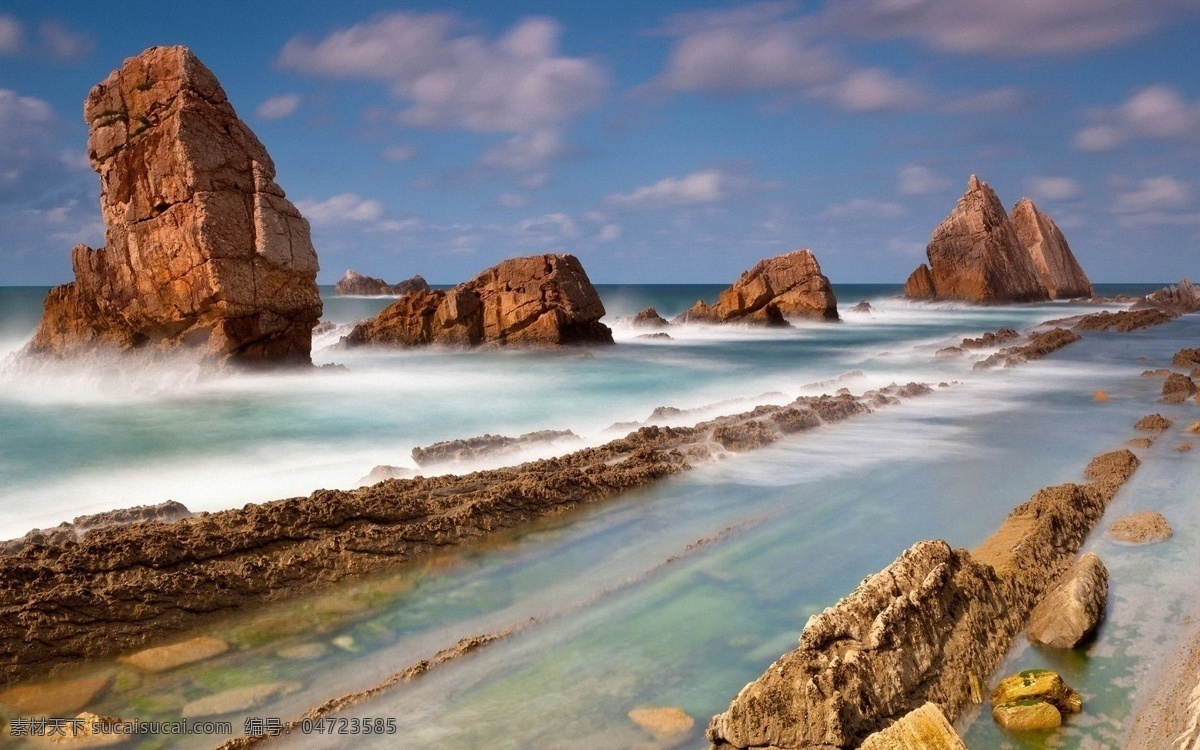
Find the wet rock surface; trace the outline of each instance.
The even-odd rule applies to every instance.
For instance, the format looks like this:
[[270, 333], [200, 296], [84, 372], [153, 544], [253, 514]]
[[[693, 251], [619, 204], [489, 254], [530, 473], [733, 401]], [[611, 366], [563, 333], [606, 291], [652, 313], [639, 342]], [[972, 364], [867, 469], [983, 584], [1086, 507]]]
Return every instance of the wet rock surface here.
[[816, 258], [810, 250], [803, 249], [763, 260], [747, 271], [730, 287], [720, 293], [717, 302], [710, 306], [701, 301], [677, 317], [675, 322], [691, 322], [714, 323], [738, 322], [765, 325], [786, 325], [787, 317], [799, 317], [830, 321], [838, 319], [836, 297], [828, 280], [822, 273]]
[[95, 249], [80, 245], [71, 252], [75, 281], [52, 289], [45, 299], [43, 319], [27, 349], [29, 354], [62, 357], [103, 350], [140, 351], [191, 350], [213, 364], [310, 363], [311, 333], [323, 310], [316, 282], [318, 266], [307, 223], [274, 180], [276, 168], [262, 144], [236, 114], [215, 76], [185, 47], [153, 47], [126, 62], [89, 93], [83, 112], [89, 128], [88, 156], [101, 181], [101, 212], [106, 230], [106, 247]]
[[1138, 458], [1125, 449], [1095, 457], [1085, 470], [1086, 485], [1070, 483], [1043, 489], [1009, 515], [997, 532], [973, 552], [952, 548], [941, 540], [919, 542], [883, 571], [866, 579], [853, 594], [811, 619], [800, 636], [800, 648], [780, 658], [769, 670], [739, 693], [725, 713], [713, 717], [706, 735], [716, 748], [851, 748], [927, 701], [935, 703], [953, 720], [972, 702], [971, 677], [983, 678], [997, 667], [1037, 601], [1060, 576], [1117, 491], [1138, 466]]
[[1116, 313], [1105, 311], [1085, 316], [1078, 321], [1073, 327], [1075, 331], [1098, 330], [1114, 330], [1120, 332], [1128, 332], [1147, 328], [1163, 324], [1173, 320], [1179, 315], [1157, 309], [1143, 309], [1116, 312]]
[[182, 666], [216, 657], [228, 651], [230, 647], [224, 641], [208, 636], [202, 636], [179, 643], [151, 648], [121, 657], [120, 662], [146, 672], [156, 673], [170, 670]]
[[1073, 648], [1079, 645], [1095, 628], [1104, 614], [1108, 592], [1108, 571], [1098, 556], [1090, 552], [1081, 557], [1035, 607], [1031, 614], [1028, 635], [1031, 641], [1058, 648]]
[[966, 746], [936, 704], [927, 702], [907, 714], [890, 726], [869, 736], [861, 745], [860, 750], [966, 750]]
[[1119, 518], [1110, 525], [1107, 532], [1109, 538], [1119, 541], [1134, 544], [1150, 544], [1164, 541], [1173, 535], [1173, 530], [1162, 514], [1156, 511], [1149, 510], [1134, 513]]
[[1048, 331], [1030, 333], [1026, 344], [1006, 348], [975, 364], [973, 369], [985, 369], [1002, 366], [1013, 367], [1042, 358], [1068, 345], [1081, 340], [1081, 336], [1065, 328], [1055, 328]]
[[599, 320], [605, 313], [604, 306], [578, 259], [571, 255], [546, 254], [505, 260], [465, 283], [448, 290], [427, 290], [408, 293], [370, 320], [357, 324], [343, 342], [348, 346], [374, 345], [408, 347], [436, 344], [456, 346], [499, 345], [536, 347], [575, 344], [612, 344], [612, 331]]

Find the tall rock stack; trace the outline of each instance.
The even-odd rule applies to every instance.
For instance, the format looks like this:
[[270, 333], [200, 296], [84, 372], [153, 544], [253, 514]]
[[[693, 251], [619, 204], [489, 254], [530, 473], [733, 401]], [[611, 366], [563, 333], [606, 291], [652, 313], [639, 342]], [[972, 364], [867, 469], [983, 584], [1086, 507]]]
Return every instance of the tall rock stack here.
[[1092, 287], [1085, 273], [1074, 257], [1062, 233], [1050, 218], [1040, 212], [1027, 198], [1018, 203], [1010, 216], [991, 187], [972, 174], [966, 192], [951, 213], [934, 231], [927, 249], [928, 265], [923, 264], [911, 274], [905, 285], [905, 295], [914, 299], [958, 300], [983, 303], [1024, 302], [1092, 295]]
[[1051, 218], [1038, 210], [1030, 199], [1024, 198], [1013, 207], [1010, 217], [1020, 242], [1030, 255], [1039, 276], [1051, 298], [1062, 299], [1093, 296], [1093, 290], [1090, 280], [1074, 256], [1063, 234]]
[[185, 47], [154, 47], [129, 60], [91, 91], [85, 104], [90, 164], [100, 174], [102, 215], [106, 228], [106, 246], [97, 250], [81, 245], [71, 252], [76, 281], [54, 288], [46, 297], [44, 317], [29, 347], [30, 353], [61, 356], [99, 349], [196, 349], [209, 363], [310, 363], [311, 333], [323, 310], [315, 279], [318, 267], [308, 224], [274, 181], [275, 167], [266, 150], [247, 125], [239, 119], [215, 76]]

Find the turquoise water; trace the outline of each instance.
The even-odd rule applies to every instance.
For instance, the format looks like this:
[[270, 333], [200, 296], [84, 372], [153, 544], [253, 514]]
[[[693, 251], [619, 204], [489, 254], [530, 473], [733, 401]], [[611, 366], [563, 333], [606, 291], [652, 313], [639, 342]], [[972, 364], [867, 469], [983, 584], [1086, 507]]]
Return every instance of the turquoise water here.
[[[177, 371], [91, 375], [6, 373], [0, 401], [4, 526], [15, 534], [89, 510], [175, 498], [196, 509], [224, 507], [332, 486], [351, 486], [376, 463], [407, 465], [409, 448], [453, 436], [570, 428], [590, 443], [609, 439], [611, 423], [644, 418], [657, 406], [697, 407], [771, 392], [777, 400], [846, 386], [855, 391], [907, 380], [955, 383], [927, 397], [695, 470], [595, 507], [566, 514], [333, 593], [204, 626], [235, 646], [227, 655], [164, 675], [145, 677], [106, 661], [85, 669], [112, 672], [117, 682], [88, 710], [145, 719], [177, 717], [185, 702], [232, 687], [275, 681], [294, 682], [298, 690], [271, 703], [229, 716], [238, 732], [246, 715], [292, 717], [334, 695], [362, 689], [466, 636], [518, 627], [512, 636], [346, 712], [346, 716], [396, 718], [407, 748], [620, 748], [651, 741], [626, 715], [640, 705], [678, 705], [697, 721], [684, 746], [701, 747], [703, 726], [748, 682], [794, 645], [804, 622], [919, 539], [941, 537], [968, 549], [984, 539], [1010, 510], [1043, 485], [1075, 480], [1092, 455], [1121, 446], [1142, 414], [1155, 410], [1194, 422], [1197, 404], [1155, 405], [1158, 380], [1138, 377], [1200, 334], [1197, 315], [1134, 335], [1095, 334], [1049, 358], [1012, 371], [972, 373], [969, 360], [934, 359], [933, 351], [965, 336], [1096, 309], [1060, 303], [1000, 308], [913, 305], [894, 299], [895, 287], [841, 287], [843, 311], [865, 296], [878, 310], [872, 315], [848, 313], [839, 325], [803, 324], [785, 331], [700, 327], [672, 330], [675, 341], [635, 341], [637, 331], [614, 324], [619, 345], [580, 352], [315, 352], [316, 360], [344, 362], [351, 372], [202, 380]], [[1195, 570], [1194, 510], [1188, 506], [1200, 452], [1177, 454], [1173, 435], [1146, 452], [1147, 464], [1112, 510], [1152, 506], [1181, 516], [1173, 546], [1151, 551], [1097, 547], [1114, 576], [1109, 625], [1068, 678], [1084, 695], [1089, 709], [1048, 747], [1110, 747], [1160, 656], [1165, 627], [1197, 592], [1181, 571]], [[601, 287], [612, 319], [653, 303], [668, 316], [719, 287]], [[986, 715], [967, 730], [970, 747], [1037, 747], [1040, 741], [999, 736]], [[345, 323], [387, 300], [332, 300], [326, 317]], [[347, 739], [293, 735], [276, 741], [280, 746], [344, 747]], [[395, 747], [396, 738], [357, 737], [355, 747]], [[1015, 656], [1012, 669], [1050, 657], [1028, 648]], [[291, 647], [315, 645], [311, 661], [285, 657]], [[861, 370], [833, 386], [808, 385]], [[1109, 392], [1108, 403], [1091, 401], [1097, 388]], [[144, 747], [180, 746], [149, 738]]]

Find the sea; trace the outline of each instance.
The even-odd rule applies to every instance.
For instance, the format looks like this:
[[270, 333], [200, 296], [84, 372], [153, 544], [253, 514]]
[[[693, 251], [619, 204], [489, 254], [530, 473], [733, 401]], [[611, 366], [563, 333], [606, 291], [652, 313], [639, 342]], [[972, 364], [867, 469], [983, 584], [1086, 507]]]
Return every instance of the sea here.
[[[578, 439], [441, 468], [458, 474], [611, 441], [664, 405], [688, 411], [663, 424], [682, 424], [796, 397], [919, 381], [935, 386], [935, 393], [705, 465], [604, 502], [539, 521], [323, 594], [207, 621], [200, 629], [233, 645], [228, 654], [160, 675], [142, 675], [110, 659], [88, 662], [78, 672], [113, 674], [113, 684], [87, 710], [146, 721], [174, 721], [214, 694], [270, 683], [276, 692], [223, 714], [240, 737], [247, 719], [292, 719], [329, 698], [366, 689], [470, 636], [511, 631], [508, 636], [338, 713], [373, 731], [339, 736], [314, 725], [272, 738], [267, 747], [335, 748], [433, 748], [570, 748], [707, 747], [702, 731], [740, 690], [796, 644], [805, 622], [921, 539], [941, 538], [969, 550], [988, 536], [1012, 509], [1043, 486], [1078, 480], [1091, 456], [1125, 446], [1139, 417], [1158, 411], [1177, 424], [1140, 456], [1144, 462], [1101, 523], [1135, 510], [1157, 508], [1176, 529], [1172, 541], [1148, 547], [1121, 546], [1095, 533], [1084, 546], [1099, 553], [1111, 573], [1107, 618], [1087, 648], [1063, 652], [1017, 643], [1002, 672], [1041, 666], [1055, 669], [1084, 696], [1084, 711], [1056, 732], [1032, 736], [1007, 733], [992, 723], [986, 703], [957, 724], [971, 748], [1102, 748], [1117, 747], [1172, 652], [1198, 597], [1200, 451], [1179, 451], [1200, 404], [1158, 404], [1159, 381], [1142, 371], [1168, 366], [1173, 352], [1200, 340], [1200, 315], [1134, 333], [1089, 332], [1080, 342], [1025, 366], [976, 372], [971, 365], [990, 350], [939, 358], [936, 350], [1005, 326], [1023, 330], [1048, 320], [1119, 307], [1065, 302], [989, 307], [903, 301], [898, 285], [836, 285], [841, 323], [798, 322], [786, 329], [691, 325], [667, 328], [670, 339], [643, 339], [627, 319], [649, 305], [670, 319], [701, 298], [712, 302], [723, 285], [599, 285], [617, 345], [555, 350], [344, 349], [337, 345], [347, 326], [382, 309], [391, 299], [339, 297], [324, 286], [325, 319], [339, 327], [314, 340], [314, 363], [345, 366], [288, 373], [205, 375], [184, 364], [28, 367], [19, 355], [39, 319], [44, 288], [0, 288], [0, 539], [114, 508], [176, 500], [194, 511], [213, 511], [364, 483], [376, 465], [430, 474], [412, 461], [412, 448], [458, 438], [570, 429]], [[695, 719], [692, 729], [667, 741], [638, 726], [628, 712], [645, 706], [676, 706]], [[134, 747], [214, 747], [222, 736], [142, 736]], [[1144, 294], [1163, 285], [1097, 285], [1099, 295]], [[870, 312], [850, 310], [864, 299]]]

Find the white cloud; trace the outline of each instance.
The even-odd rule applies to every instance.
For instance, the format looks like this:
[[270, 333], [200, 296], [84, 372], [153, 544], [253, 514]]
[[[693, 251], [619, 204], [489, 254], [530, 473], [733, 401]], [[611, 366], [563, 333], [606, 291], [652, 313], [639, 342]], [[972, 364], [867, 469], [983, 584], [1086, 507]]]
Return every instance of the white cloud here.
[[322, 201], [312, 199], [300, 200], [296, 204], [303, 215], [315, 226], [354, 223], [375, 222], [383, 217], [384, 207], [377, 201], [364, 198], [356, 194], [348, 192], [336, 195]]
[[15, 18], [7, 14], [0, 13], [0, 54], [11, 55], [16, 54], [21, 50], [23, 43], [24, 30], [22, 24]]
[[389, 83], [394, 95], [408, 104], [398, 117], [405, 124], [426, 127], [450, 127], [482, 132], [526, 133], [558, 127], [596, 105], [608, 86], [607, 74], [594, 62], [559, 54], [560, 25], [545, 17], [525, 17], [496, 40], [459, 33], [461, 23], [454, 15], [396, 12], [330, 34], [318, 42], [299, 36], [289, 41], [279, 55], [280, 66], [303, 73], [330, 77], [376, 79]]
[[1200, 128], [1200, 100], [1189, 102], [1174, 88], [1163, 84], [1157, 84], [1140, 89], [1118, 107], [1111, 109], [1098, 109], [1088, 114], [1098, 123], [1080, 130], [1074, 138], [1075, 148], [1085, 151], [1112, 151], [1127, 141], [1140, 138], [1153, 139], [1173, 139], [1195, 137]]
[[415, 158], [419, 153], [417, 148], [410, 144], [404, 144], [385, 148], [382, 152], [382, 157], [389, 162], [398, 163], [404, 162]]
[[841, 32], [870, 39], [913, 38], [934, 49], [951, 53], [1005, 56], [1073, 54], [1112, 47], [1162, 27], [1176, 18], [1195, 13], [1200, 6], [1193, 0], [1011, 0], [1003, 3], [959, 0], [844, 0], [830, 5], [823, 17], [831, 27]]
[[516, 233], [517, 241], [524, 244], [545, 245], [556, 245], [575, 238], [579, 236], [579, 231], [573, 219], [564, 213], [556, 212], [533, 218], [525, 219], [519, 222], [513, 227]]
[[917, 108], [929, 97], [919, 84], [898, 77], [883, 68], [861, 68], [850, 63], [832, 46], [821, 39], [813, 17], [797, 17], [792, 14], [796, 6], [789, 3], [760, 3], [742, 8], [704, 11], [675, 15], [656, 33], [677, 38], [664, 72], [645, 88], [650, 91], [699, 91], [720, 96], [760, 92], [821, 98], [854, 113]]
[[894, 202], [869, 199], [856, 198], [845, 202], [831, 205], [820, 215], [824, 218], [847, 218], [871, 220], [885, 218], [896, 218], [902, 216], [905, 212], [902, 206]]
[[55, 139], [62, 125], [53, 109], [47, 102], [31, 97], [23, 96], [12, 90], [0, 88], [0, 202], [28, 203], [44, 194], [61, 188], [64, 181], [70, 181], [84, 176], [65, 156]]
[[596, 238], [602, 242], [611, 242], [621, 239], [623, 232], [621, 227], [616, 224], [606, 224], [601, 229]]
[[1190, 204], [1190, 188], [1185, 182], [1169, 176], [1147, 178], [1130, 184], [1117, 194], [1114, 208], [1115, 212], [1134, 214], [1154, 212], [1165, 212], [1185, 208]]
[[39, 27], [39, 37], [46, 52], [52, 59], [69, 62], [79, 61], [87, 57], [95, 49], [95, 42], [91, 35], [85, 32], [74, 31], [55, 21], [45, 21]]
[[934, 194], [946, 189], [952, 184], [950, 180], [934, 172], [931, 168], [921, 165], [909, 165], [900, 169], [898, 191], [903, 195], [925, 195]]
[[539, 186], [538, 183], [544, 184], [548, 176], [541, 174], [553, 160], [565, 154], [567, 150], [558, 132], [550, 129], [526, 133], [517, 134], [482, 154], [479, 159], [480, 165], [488, 169], [532, 173], [525, 183], [531, 187]]
[[1027, 187], [1036, 198], [1047, 200], [1066, 200], [1076, 197], [1080, 191], [1080, 184], [1072, 178], [1057, 176], [1034, 176], [1026, 180]]
[[649, 185], [639, 187], [629, 192], [610, 195], [603, 200], [604, 204], [614, 209], [643, 210], [695, 206], [717, 203], [745, 195], [779, 187], [777, 183], [761, 181], [744, 175], [720, 169], [708, 169], [680, 177], [668, 177]]
[[1018, 108], [1023, 102], [1025, 97], [1022, 91], [1015, 87], [1002, 87], [988, 91], [960, 93], [949, 97], [941, 107], [941, 111], [948, 114], [974, 114], [1009, 111]]
[[257, 116], [263, 119], [279, 119], [290, 116], [296, 112], [301, 102], [301, 97], [296, 94], [285, 94], [266, 99], [256, 109]]

